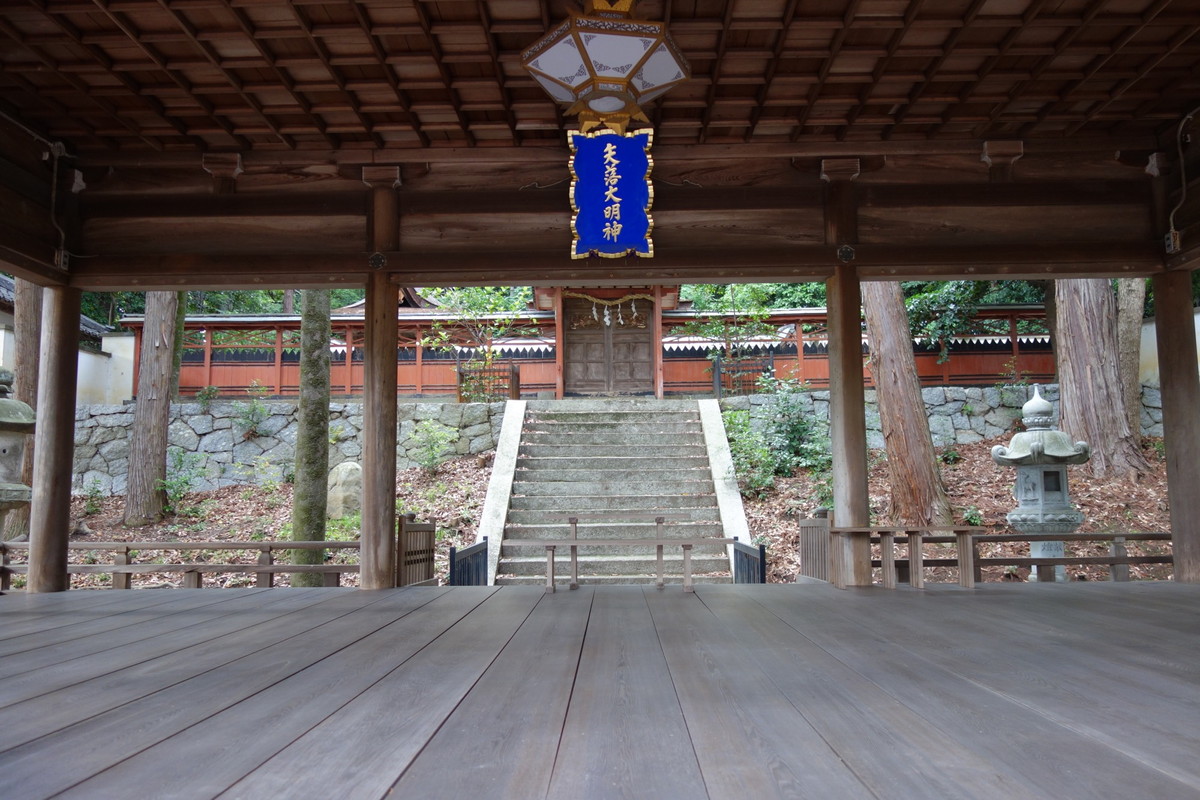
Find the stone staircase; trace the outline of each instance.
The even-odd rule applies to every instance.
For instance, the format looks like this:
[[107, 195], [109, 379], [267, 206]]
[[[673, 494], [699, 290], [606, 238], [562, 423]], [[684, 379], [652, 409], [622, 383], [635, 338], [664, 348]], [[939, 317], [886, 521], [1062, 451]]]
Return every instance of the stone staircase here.
[[[721, 538], [725, 533], [697, 401], [634, 399], [578, 399], [557, 401], [530, 401], [524, 418], [504, 531], [504, 539], [569, 540], [569, 517], [578, 516], [578, 539]], [[580, 583], [653, 583], [657, 556], [652, 546], [589, 547], [585, 544], [578, 548]], [[545, 579], [545, 550], [502, 545], [496, 575], [496, 584], [542, 584]], [[697, 546], [691, 555], [696, 582], [729, 582], [729, 563], [725, 545]], [[667, 582], [681, 582], [682, 548], [665, 548], [664, 557]], [[556, 554], [556, 571], [561, 578], [569, 574], [569, 548], [560, 547]], [[659, 531], [653, 518], [661, 515], [667, 518]]]

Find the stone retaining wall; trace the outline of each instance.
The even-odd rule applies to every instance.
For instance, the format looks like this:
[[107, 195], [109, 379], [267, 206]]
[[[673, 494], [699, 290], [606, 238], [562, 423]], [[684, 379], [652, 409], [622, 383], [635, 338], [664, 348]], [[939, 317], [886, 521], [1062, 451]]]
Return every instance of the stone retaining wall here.
[[[181, 450], [197, 474], [193, 485], [196, 490], [209, 490], [230, 485], [288, 480], [294, 469], [297, 408], [295, 402], [259, 401], [265, 417], [255, 427], [258, 435], [246, 435], [244, 421], [247, 402], [215, 402], [206, 410], [196, 403], [172, 404], [168, 435], [169, 450]], [[125, 494], [134, 405], [80, 405], [76, 414], [73, 490], [77, 493]], [[398, 469], [418, 466], [410, 455], [419, 444], [413, 437], [417, 423], [430, 418], [458, 431], [458, 438], [450, 447], [458, 455], [494, 450], [505, 404], [403, 403], [398, 406]], [[329, 466], [361, 459], [363, 419], [360, 403], [331, 403]]]
[[[1012, 434], [1015, 422], [1020, 419], [1022, 406], [1032, 396], [1033, 386], [1016, 385], [1000, 387], [926, 387], [922, 391], [934, 445], [941, 447], [957, 444], [965, 444]], [[1147, 385], [1143, 387], [1142, 435], [1159, 437], [1163, 436], [1161, 395], [1158, 387]], [[724, 408], [747, 408], [751, 410], [752, 423], [762, 423], [768, 415], [773, 398], [769, 395], [753, 395], [748, 397], [729, 398], [721, 401]], [[866, 390], [866, 409], [868, 448], [881, 449], [884, 445], [878, 408], [876, 390]], [[803, 393], [801, 400], [803, 409], [828, 422], [829, 417], [829, 391], [813, 391]], [[1041, 386], [1041, 395], [1054, 405], [1057, 413], [1059, 395], [1057, 383]]]
[[[217, 402], [206, 410], [196, 403], [172, 405], [168, 446], [189, 455], [197, 475], [193, 488], [207, 490], [230, 485], [279, 481], [289, 478], [294, 468], [294, 446], [297, 427], [295, 402], [260, 401], [266, 410], [256, 436], [246, 436], [241, 421], [246, 402]], [[942, 446], [1010, 435], [1031, 390], [1029, 386], [979, 388], [947, 387], [924, 388], [923, 393], [935, 445]], [[133, 405], [82, 405], [76, 410], [74, 492], [123, 495], [126, 489], [130, 431], [133, 421]], [[503, 416], [504, 403], [480, 404], [421, 402], [399, 404], [398, 469], [416, 466], [411, 454], [418, 445], [412, 434], [420, 420], [434, 419], [460, 433], [452, 448], [457, 455], [493, 451]], [[330, 467], [361, 458], [362, 415], [360, 403], [332, 403], [330, 427]], [[1161, 396], [1157, 387], [1143, 388], [1143, 434], [1162, 436]], [[875, 390], [867, 390], [868, 447], [883, 448]], [[754, 418], [765, 419], [771, 399], [768, 395], [724, 399], [724, 408], [750, 408]], [[805, 409], [828, 421], [829, 391], [809, 391], [802, 395]], [[1057, 406], [1058, 387], [1052, 384], [1043, 387], [1042, 395]]]

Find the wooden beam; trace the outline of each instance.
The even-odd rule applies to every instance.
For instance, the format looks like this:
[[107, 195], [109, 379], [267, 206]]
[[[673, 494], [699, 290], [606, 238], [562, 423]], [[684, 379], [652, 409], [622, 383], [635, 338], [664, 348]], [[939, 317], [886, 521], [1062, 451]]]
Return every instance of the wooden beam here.
[[[364, 420], [362, 527], [360, 582], [363, 589], [379, 589], [395, 587], [396, 531], [395, 498], [397, 429], [397, 378], [396, 355], [398, 343], [397, 311], [400, 289], [383, 269], [370, 272], [367, 280], [363, 410]], [[374, 168], [364, 171], [364, 181], [371, 189], [370, 245], [378, 253], [399, 249], [399, 222], [396, 188], [399, 182], [399, 169], [394, 167], [389, 175], [385, 169]]]
[[[696, 282], [790, 282], [823, 281], [832, 275], [837, 259], [836, 246], [800, 245], [789, 248], [657, 248], [654, 259], [570, 259], [565, 247], [552, 250], [495, 251], [415, 250], [381, 251], [390, 265], [384, 271], [396, 271], [402, 263], [405, 285], [576, 285], [587, 287], [658, 283], [669, 285]], [[1160, 246], [1155, 242], [1098, 242], [926, 245], [855, 244], [854, 268], [862, 278], [875, 280], [968, 279], [1039, 279], [1081, 276], [1149, 276], [1164, 271]], [[368, 251], [323, 254], [303, 253], [241, 253], [153, 255], [111, 254], [74, 261], [70, 285], [87, 290], [139, 290], [193, 288], [327, 288], [332, 286], [365, 285]]]
[[[1042, 206], [1141, 205], [1148, 201], [1148, 180], [1131, 181], [1052, 181], [999, 184], [882, 184], [858, 186], [860, 205], [871, 207], [946, 206], [992, 207], [1007, 206]], [[316, 193], [260, 193], [218, 196], [195, 194], [136, 195], [130, 194], [81, 194], [81, 214], [84, 219], [141, 218], [320, 216], [364, 216], [368, 213], [367, 202], [360, 192], [335, 191]], [[494, 213], [499, 210], [522, 215], [563, 213], [570, 207], [566, 184], [553, 189], [501, 190], [483, 187], [473, 191], [403, 191], [398, 195], [405, 218], [418, 215]], [[655, 208], [674, 212], [738, 209], [738, 211], [821, 208], [820, 192], [801, 186], [710, 187], [676, 186], [660, 183], [655, 185]]]
[[74, 439], [75, 402], [78, 363], [79, 321], [82, 293], [73, 288], [53, 287], [46, 290], [43, 297], [42, 336], [32, 492], [28, 586], [29, 592], [55, 592], [70, 589], [67, 568]]
[[1195, 453], [1200, 452], [1200, 418], [1196, 415], [1200, 404], [1200, 375], [1197, 368], [1197, 352], [1190, 272], [1169, 272], [1155, 277], [1153, 282], [1156, 316], [1156, 333], [1161, 386], [1175, 580], [1200, 583], [1200, 473], [1195, 464]]
[[[242, 154], [246, 170], [256, 170], [324, 165], [358, 166], [412, 164], [565, 164], [569, 154], [565, 138], [561, 144], [549, 145], [542, 143], [514, 146], [366, 148], [358, 149], [256, 149]], [[828, 140], [768, 143], [727, 143], [692, 145], [659, 145], [654, 150], [655, 162], [733, 159], [772, 159], [858, 157], [873, 155], [898, 156], [904, 155], [925, 156], [958, 154], [979, 157], [979, 143], [976, 139], [936, 140], [920, 139], [843, 142]], [[1159, 144], [1153, 136], [1080, 137], [1027, 140], [1024, 156], [1091, 153], [1112, 155], [1115, 151], [1159, 149]], [[79, 167], [129, 167], [200, 166], [200, 154], [196, 152], [124, 152], [114, 151], [80, 153]]]

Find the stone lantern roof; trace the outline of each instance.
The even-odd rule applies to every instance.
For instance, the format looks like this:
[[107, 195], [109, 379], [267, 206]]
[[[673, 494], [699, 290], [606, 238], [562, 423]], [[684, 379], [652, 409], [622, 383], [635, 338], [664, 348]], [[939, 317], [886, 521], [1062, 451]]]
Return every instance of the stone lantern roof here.
[[1001, 445], [993, 447], [992, 456], [995, 463], [1006, 466], [1020, 466], [1046, 464], [1084, 464], [1090, 457], [1090, 446], [1085, 442], [1072, 442], [1068, 434], [1051, 428], [1054, 410], [1052, 405], [1040, 395], [1040, 387], [1035, 385], [1034, 395], [1023, 407], [1023, 420], [1027, 430], [1015, 434], [1007, 448]]

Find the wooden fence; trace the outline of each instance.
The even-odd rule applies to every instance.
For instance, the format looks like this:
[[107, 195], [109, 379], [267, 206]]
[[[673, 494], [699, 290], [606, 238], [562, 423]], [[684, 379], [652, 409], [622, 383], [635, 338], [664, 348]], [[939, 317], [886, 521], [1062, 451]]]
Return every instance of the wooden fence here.
[[[180, 380], [181, 393], [188, 396], [212, 385], [224, 396], [241, 396], [254, 384], [272, 396], [295, 396], [299, 389], [299, 321], [210, 320], [190, 321], [186, 329]], [[913, 345], [918, 374], [922, 385], [990, 385], [1023, 381], [1052, 382], [1055, 371], [1049, 343], [1020, 335], [1018, 331], [1042, 318], [1041, 308], [1016, 308], [982, 311], [967, 336], [950, 347], [949, 360], [941, 360], [939, 346]], [[828, 385], [829, 374], [824, 313], [806, 311], [773, 313], [770, 323], [793, 333], [772, 342], [768, 349], [777, 375], [796, 378], [819, 388]], [[454, 395], [460, 391], [455, 356], [424, 347], [420, 342], [427, 330], [408, 320], [402, 326], [397, 356], [397, 387], [400, 395]], [[713, 392], [713, 364], [702, 344], [687, 345], [667, 334], [663, 342], [664, 391], [668, 394], [707, 394]], [[555, 389], [558, 380], [551, 319], [538, 321], [546, 331], [535, 347], [503, 349], [498, 366], [516, 366], [520, 394], [528, 396]], [[363, 390], [364, 327], [360, 320], [334, 322], [333, 337], [342, 344], [332, 348], [331, 389], [336, 396], [359, 396]], [[663, 316], [666, 331], [686, 320]], [[751, 386], [758, 375], [747, 370], [741, 382]], [[135, 348], [135, 384], [140, 348]], [[140, 320], [130, 324], [140, 337]]]

